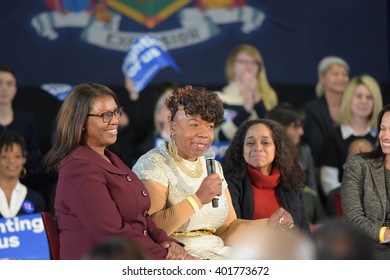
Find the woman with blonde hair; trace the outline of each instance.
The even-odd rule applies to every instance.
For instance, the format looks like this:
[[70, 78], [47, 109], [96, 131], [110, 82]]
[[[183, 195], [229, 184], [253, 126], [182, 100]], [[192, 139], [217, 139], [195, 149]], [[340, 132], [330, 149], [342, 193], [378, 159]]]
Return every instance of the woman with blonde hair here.
[[263, 118], [268, 110], [276, 106], [278, 102], [278, 98], [276, 93], [269, 83], [267, 79], [265, 68], [264, 61], [259, 51], [253, 46], [246, 44], [241, 44], [232, 49], [227, 59], [225, 69], [225, 73], [229, 83], [223, 88], [221, 92], [217, 92], [223, 103], [224, 107], [224, 123], [216, 130], [216, 141], [231, 141], [239, 125], [249, 119]]
[[342, 97], [339, 116], [337, 120], [339, 125], [336, 127], [324, 142], [321, 150], [320, 161], [320, 173], [321, 183], [323, 191], [326, 196], [334, 189], [340, 186], [341, 181], [344, 169], [344, 165], [348, 155], [348, 148], [353, 141], [357, 139], [367, 139], [373, 146], [376, 141], [377, 132], [376, 128], [377, 122], [376, 117], [380, 111], [383, 105], [380, 87], [373, 77], [366, 75], [362, 75], [352, 79], [348, 85]]
[[376, 117], [379, 113], [383, 106], [381, 90], [379, 85], [373, 77], [369, 75], [362, 75], [352, 79], [349, 84], [344, 93], [341, 103], [340, 107], [340, 111], [338, 121], [339, 124], [348, 124], [354, 121], [353, 111], [351, 107], [351, 103], [355, 92], [359, 86], [364, 86], [371, 92], [374, 103], [371, 114], [368, 120], [371, 127], [375, 128], [377, 124], [377, 120]]

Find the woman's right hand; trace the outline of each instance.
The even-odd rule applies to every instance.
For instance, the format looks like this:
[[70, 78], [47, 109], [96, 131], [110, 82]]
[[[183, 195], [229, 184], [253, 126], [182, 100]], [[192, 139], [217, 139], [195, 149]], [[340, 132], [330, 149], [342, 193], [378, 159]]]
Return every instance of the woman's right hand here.
[[138, 100], [139, 96], [139, 91], [138, 93], [135, 89], [135, 85], [133, 81], [129, 78], [127, 77], [123, 78], [125, 79], [124, 84], [125, 82], [125, 87], [129, 94], [130, 100], [134, 101]]
[[214, 173], [204, 178], [204, 179], [201, 184], [201, 185], [196, 193], [197, 197], [199, 198], [203, 205], [211, 202], [214, 197], [222, 195], [222, 180], [218, 174]]

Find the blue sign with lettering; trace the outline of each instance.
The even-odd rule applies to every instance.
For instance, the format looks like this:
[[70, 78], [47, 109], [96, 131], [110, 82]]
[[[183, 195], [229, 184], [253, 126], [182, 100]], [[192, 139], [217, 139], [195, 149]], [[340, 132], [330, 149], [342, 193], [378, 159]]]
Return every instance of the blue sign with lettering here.
[[49, 84], [45, 84], [41, 85], [41, 88], [46, 91], [60, 101], [63, 101], [72, 89], [72, 86], [67, 84], [55, 83], [47, 83]]
[[23, 215], [10, 218], [4, 218], [0, 219], [0, 259], [11, 259], [34, 260], [50, 260], [50, 252], [45, 230], [43, 222], [40, 214], [30, 214], [28, 215]]
[[169, 54], [164, 44], [158, 39], [150, 35], [143, 35], [135, 39], [128, 52], [123, 63], [122, 70], [125, 76], [132, 80], [135, 85], [135, 89], [138, 93], [145, 87], [160, 70], [167, 67], [171, 67], [179, 73], [180, 69]]

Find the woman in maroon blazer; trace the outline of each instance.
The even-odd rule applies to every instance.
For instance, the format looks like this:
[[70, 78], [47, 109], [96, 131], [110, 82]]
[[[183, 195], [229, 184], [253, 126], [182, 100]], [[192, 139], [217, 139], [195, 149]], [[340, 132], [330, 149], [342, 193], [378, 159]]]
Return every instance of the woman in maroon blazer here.
[[157, 228], [150, 218], [148, 212], [150, 201], [148, 193], [144, 186], [134, 173], [113, 153], [108, 150], [106, 146], [116, 143], [119, 119], [122, 113], [122, 109], [116, 96], [111, 90], [103, 85], [89, 83], [75, 86], [65, 100], [58, 114], [54, 145], [45, 158], [46, 167], [59, 171], [55, 202], [55, 208], [60, 240], [60, 251], [61, 259], [80, 259], [95, 246], [109, 237], [116, 236], [127, 237], [142, 245], [150, 259], [185, 259], [192, 258], [176, 240], [168, 237], [163, 230]]

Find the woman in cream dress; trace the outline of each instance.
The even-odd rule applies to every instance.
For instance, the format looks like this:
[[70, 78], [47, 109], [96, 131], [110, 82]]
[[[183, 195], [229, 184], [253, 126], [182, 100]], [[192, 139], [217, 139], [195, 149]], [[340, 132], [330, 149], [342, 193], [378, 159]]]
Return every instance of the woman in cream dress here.
[[[150, 195], [151, 203], [149, 213], [157, 226], [165, 230], [167, 234], [184, 243], [188, 252], [203, 259], [219, 259], [224, 258], [223, 253], [225, 246], [230, 244], [236, 235], [250, 222], [237, 219], [222, 171], [221, 165], [216, 161], [216, 173], [208, 175], [204, 153], [210, 148], [214, 138], [214, 128], [220, 125], [223, 119], [223, 104], [217, 95], [203, 88], [194, 88], [187, 86], [176, 90], [167, 98], [166, 103], [171, 112], [171, 141], [163, 143], [142, 156], [134, 166], [133, 170], [145, 185]], [[280, 223], [281, 227], [289, 227], [290, 216], [284, 211], [277, 211], [270, 219], [258, 220], [254, 223], [262, 225]], [[219, 207], [213, 207], [211, 202], [214, 197], [218, 197]]]

